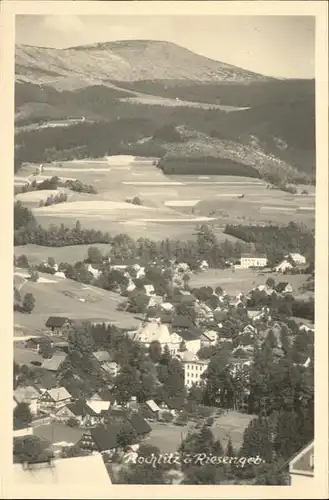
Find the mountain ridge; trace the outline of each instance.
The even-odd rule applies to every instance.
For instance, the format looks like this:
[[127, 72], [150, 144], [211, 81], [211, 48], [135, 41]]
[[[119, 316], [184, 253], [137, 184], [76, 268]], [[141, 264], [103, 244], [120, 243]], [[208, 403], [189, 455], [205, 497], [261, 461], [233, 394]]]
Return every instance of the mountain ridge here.
[[46, 77], [47, 70], [57, 74], [59, 78], [92, 74], [94, 78], [106, 84], [106, 80], [127, 81], [135, 81], [153, 79], [176, 80], [189, 80], [213, 82], [229, 82], [248, 83], [258, 81], [271, 81], [275, 79], [200, 55], [190, 50], [170, 42], [146, 40], [128, 40], [126, 41], [102, 42], [100, 43], [59, 49], [39, 47], [27, 45], [17, 45], [15, 53], [16, 79], [34, 83], [48, 83], [57, 78]]

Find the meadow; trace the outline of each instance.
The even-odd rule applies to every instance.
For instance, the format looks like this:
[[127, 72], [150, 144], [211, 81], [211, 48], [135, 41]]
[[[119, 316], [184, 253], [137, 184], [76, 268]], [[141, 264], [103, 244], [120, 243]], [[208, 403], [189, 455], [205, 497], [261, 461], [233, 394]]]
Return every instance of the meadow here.
[[98, 288], [73, 281], [69, 279], [63, 279], [47, 274], [39, 273], [40, 278], [44, 278], [45, 282], [36, 282], [26, 281], [20, 289], [21, 296], [27, 293], [32, 293], [36, 301], [35, 307], [30, 315], [18, 312], [14, 312], [14, 328], [15, 332], [26, 334], [32, 334], [41, 333], [45, 328], [45, 323], [50, 315], [54, 315], [67, 317], [72, 319], [105, 322], [110, 322], [123, 328], [132, 329], [137, 328], [140, 322], [132, 315], [128, 313], [116, 310], [118, 304], [124, 300], [121, 296], [115, 293]]
[[100, 244], [77, 245], [73, 245], [62, 247], [47, 247], [31, 244], [20, 246], [14, 246], [14, 254], [16, 257], [25, 254], [30, 264], [35, 265], [40, 264], [43, 260], [47, 260], [50, 257], [54, 258], [55, 262], [58, 264], [67, 262], [73, 264], [78, 261], [82, 261], [86, 258], [90, 247], [96, 247], [101, 250], [104, 255], [110, 252], [111, 248], [111, 244], [106, 244], [98, 243]]
[[255, 272], [254, 270], [248, 269], [235, 270], [229, 269], [207, 269], [209, 270], [192, 275], [189, 285], [192, 289], [193, 287], [212, 286], [214, 289], [216, 286], [220, 286], [230, 295], [235, 295], [240, 292], [246, 294], [254, 287], [265, 284], [265, 283], [268, 278], [273, 278], [276, 282], [287, 281], [293, 286], [293, 292], [297, 292], [305, 281], [306, 281], [308, 276], [303, 274], [295, 275], [283, 275], [272, 273]]
[[[56, 176], [65, 179], [76, 178], [86, 184], [93, 184], [98, 194], [70, 192], [68, 201], [55, 206], [39, 208], [33, 198], [40, 196], [36, 194], [16, 195], [18, 199], [31, 208], [38, 222], [47, 227], [51, 224], [64, 224], [72, 227], [78, 218], [84, 227], [105, 231], [115, 234], [126, 233], [133, 237], [146, 236], [152, 239], [175, 238], [194, 238], [196, 225], [203, 222], [211, 223], [220, 240], [228, 238], [222, 234], [226, 223], [285, 224], [293, 220], [314, 228], [315, 210], [314, 186], [307, 186], [308, 194], [301, 194], [302, 186], [296, 196], [276, 189], [268, 189], [264, 180], [235, 176], [166, 175], [153, 164], [153, 160], [123, 156], [45, 164], [42, 178]], [[21, 183], [24, 178], [38, 180], [38, 176], [31, 176], [35, 171], [35, 165], [28, 165], [21, 169], [16, 180]], [[141, 206], [135, 206], [124, 202], [137, 196], [141, 201]]]
[[[211, 430], [215, 439], [219, 439], [225, 448], [230, 438], [233, 445], [237, 450], [241, 447], [243, 440], [243, 432], [253, 417], [252, 415], [243, 414], [235, 411], [230, 411], [216, 418]], [[186, 439], [188, 432], [193, 429], [193, 424], [189, 423], [184, 426], [176, 426], [172, 424], [164, 424], [156, 422], [151, 424], [152, 428], [152, 433], [145, 441], [148, 445], [152, 445], [158, 447], [161, 453], [175, 453], [181, 444], [182, 440]]]

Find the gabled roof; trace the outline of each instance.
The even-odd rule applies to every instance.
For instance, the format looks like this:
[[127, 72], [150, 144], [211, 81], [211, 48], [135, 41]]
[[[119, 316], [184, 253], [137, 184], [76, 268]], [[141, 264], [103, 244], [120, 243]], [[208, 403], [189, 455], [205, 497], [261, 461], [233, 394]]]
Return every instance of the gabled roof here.
[[170, 300], [171, 303], [174, 304], [182, 304], [180, 303], [189, 304], [194, 304], [196, 301], [197, 300], [195, 296], [191, 294], [186, 295], [184, 294], [175, 294]]
[[148, 433], [152, 430], [150, 426], [142, 416], [138, 413], [133, 413], [129, 420], [130, 423], [135, 430], [138, 436], [139, 435], [140, 435]]
[[116, 399], [115, 398], [113, 394], [110, 390], [110, 389], [105, 388], [98, 392], [98, 394], [101, 400], [104, 401], [108, 401], [112, 402]]
[[193, 327], [193, 322], [190, 317], [186, 316], [178, 315], [173, 318], [172, 325], [175, 328], [188, 328]]
[[66, 406], [74, 415], [78, 417], [79, 416], [85, 417], [86, 416], [97, 416], [93, 409], [82, 400], [78, 400], [74, 402], [67, 405]]
[[184, 401], [183, 398], [179, 397], [175, 397], [173, 398], [164, 398], [164, 401], [170, 409], [175, 409], [180, 410], [182, 409], [184, 405]]
[[202, 331], [196, 328], [190, 328], [185, 330], [183, 330], [179, 332], [179, 336], [186, 342], [200, 339], [202, 334]]
[[88, 399], [86, 403], [91, 410], [96, 414], [99, 415], [103, 412], [108, 410], [110, 406], [110, 402], [109, 401], [105, 401], [92, 399]]
[[57, 371], [62, 363], [64, 362], [67, 356], [67, 354], [63, 352], [59, 351], [58, 351], [49, 359], [45, 359], [42, 364], [42, 368], [51, 371]]
[[280, 282], [276, 287], [276, 291], [280, 293], [281, 292], [285, 290], [288, 285], [289, 287], [289, 283], [287, 282]]
[[93, 356], [101, 363], [106, 362], [110, 362], [112, 359], [110, 355], [107, 351], [95, 351], [97, 352], [93, 352]]
[[113, 449], [118, 446], [117, 441], [117, 437], [119, 433], [122, 426], [121, 424], [112, 424], [107, 427], [101, 425], [91, 429], [90, 434], [99, 451], [103, 451]]
[[149, 409], [150, 409], [154, 412], [160, 411], [160, 407], [156, 404], [154, 400], [149, 400], [145, 402]]
[[70, 393], [63, 387], [57, 387], [46, 391], [47, 395], [48, 393], [52, 399], [56, 402], [58, 402], [63, 401], [72, 397]]
[[69, 322], [69, 323], [73, 322], [68, 318], [66, 317], [54, 316], [50, 316], [46, 322], [45, 326], [48, 327], [55, 327], [59, 328], [63, 326], [65, 322]]

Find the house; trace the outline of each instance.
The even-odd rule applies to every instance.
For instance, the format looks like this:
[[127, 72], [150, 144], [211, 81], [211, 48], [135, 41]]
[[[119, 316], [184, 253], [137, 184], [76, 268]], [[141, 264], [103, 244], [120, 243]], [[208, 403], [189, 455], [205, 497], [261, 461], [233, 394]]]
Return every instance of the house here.
[[218, 339], [218, 333], [214, 330], [208, 330], [204, 332], [203, 332], [200, 338], [201, 342], [201, 347], [211, 346], [216, 344]]
[[35, 351], [40, 352], [40, 350], [43, 346], [47, 345], [48, 346], [53, 346], [52, 340], [48, 337], [43, 336], [45, 337], [33, 337], [26, 340], [25, 339], [24, 346], [27, 348], [37, 350]]
[[293, 289], [291, 285], [287, 282], [280, 282], [276, 287], [276, 291], [279, 293], [284, 293], [282, 294], [288, 293], [292, 293], [293, 291]]
[[165, 311], [168, 312], [170, 312], [174, 310], [174, 305], [169, 302], [163, 302], [160, 304], [160, 308]]
[[259, 255], [248, 253], [246, 253], [241, 255], [240, 264], [241, 268], [246, 269], [246, 268], [255, 267], [266, 267], [267, 265], [267, 256], [264, 254], [257, 254]]
[[299, 331], [301, 332], [305, 332], [309, 333], [310, 332], [314, 333], [314, 328], [309, 326], [304, 323], [300, 323], [299, 326]]
[[53, 485], [56, 487], [76, 487], [77, 483], [81, 487], [96, 484], [101, 488], [106, 488], [112, 484], [102, 457], [98, 455], [85, 456], [61, 459], [55, 459], [50, 462], [46, 462], [25, 466], [22, 464], [13, 464], [13, 484], [32, 486], [38, 487], [43, 486], [47, 487]]
[[91, 273], [92, 274], [94, 278], [98, 278], [102, 273], [99, 269], [95, 269], [91, 264], [88, 264], [87, 269], [87, 271]]
[[174, 397], [170, 398], [165, 398], [165, 399], [161, 401], [156, 399], [156, 401], [162, 411], [170, 411], [171, 414], [175, 416], [180, 411], [184, 408], [184, 399], [181, 397]]
[[28, 404], [32, 415], [36, 415], [38, 412], [38, 403], [40, 395], [39, 391], [35, 387], [31, 386], [27, 386], [25, 387], [21, 386], [16, 388], [14, 392], [14, 398], [17, 404], [24, 403]]
[[153, 285], [149, 284], [145, 285], [144, 286], [144, 290], [146, 295], [149, 297], [153, 295], [155, 295], [155, 290]]
[[150, 411], [151, 411], [153, 415], [157, 418], [159, 417], [159, 414], [161, 410], [159, 406], [156, 404], [154, 400], [149, 400], [145, 403], [147, 407]]
[[65, 360], [67, 356], [67, 354], [63, 352], [59, 351], [57, 353], [56, 351], [52, 357], [48, 359], [44, 359], [44, 360], [41, 367], [46, 370], [53, 372], [57, 372], [62, 364]]
[[162, 296], [157, 295], [154, 295], [150, 296], [149, 302], [147, 307], [155, 307], [160, 306], [163, 301], [163, 300]]
[[189, 388], [194, 385], [198, 385], [201, 383], [202, 379], [201, 375], [206, 371], [210, 360], [202, 360], [197, 357], [196, 354], [185, 350], [185, 352], [181, 358], [183, 363], [184, 369], [184, 381], [185, 387]]
[[207, 261], [205, 260], [204, 260], [200, 263], [199, 267], [201, 271], [205, 271], [209, 269], [209, 265]]
[[173, 318], [172, 323], [172, 327], [176, 329], [184, 329], [193, 328], [194, 326], [192, 319], [188, 316], [177, 315]]
[[297, 265], [304, 265], [306, 264], [306, 260], [305, 256], [304, 256], [299, 253], [291, 253], [287, 255], [286, 254], [285, 259], [290, 259]]
[[112, 358], [110, 354], [106, 351], [98, 351], [93, 353], [93, 355], [102, 370], [103, 370], [110, 374], [111, 376], [116, 377], [119, 371], [119, 366]]
[[195, 296], [189, 292], [187, 293], [179, 293], [172, 296], [170, 300], [173, 305], [177, 306], [181, 304], [190, 305], [190, 306], [194, 305], [197, 300]]
[[136, 435], [140, 438], [144, 438], [149, 435], [152, 429], [150, 426], [142, 416], [138, 413], [135, 413], [131, 415], [131, 416], [128, 420], [131, 425], [134, 429], [136, 433]]
[[249, 334], [252, 338], [253, 337], [257, 334], [257, 328], [252, 325], [249, 324], [245, 326], [242, 331], [239, 335], [245, 334]]
[[314, 442], [312, 441], [299, 452], [291, 459], [289, 463], [289, 467], [290, 485], [296, 487], [303, 488], [307, 488], [312, 487], [314, 480]]
[[66, 277], [65, 273], [61, 271], [56, 271], [58, 272], [55, 272], [54, 276], [59, 278], [66, 279]]
[[100, 422], [100, 418], [98, 414], [89, 406], [82, 400], [76, 400], [75, 402], [69, 403], [58, 410], [55, 415], [57, 419], [67, 420], [71, 418], [75, 418], [79, 423], [81, 425], [95, 425]]
[[60, 408], [71, 402], [73, 396], [63, 387], [57, 387], [43, 392], [39, 398], [39, 404], [40, 410], [45, 412], [58, 410]]
[[143, 345], [147, 348], [149, 347], [152, 341], [158, 341], [163, 349], [166, 345], [172, 354], [176, 354], [179, 350], [181, 339], [177, 334], [173, 333], [170, 326], [166, 324], [162, 324], [157, 318], [155, 320], [147, 322], [143, 322], [135, 334], [133, 340]]
[[180, 330], [177, 334], [185, 344], [187, 350], [195, 354], [201, 349], [201, 339], [202, 331], [195, 328], [191, 328], [193, 329], [184, 329]]
[[293, 268], [293, 265], [289, 261], [285, 259], [286, 260], [284, 260], [274, 268], [275, 272], [282, 273], [287, 272], [285, 271], [289, 270]]
[[130, 424], [113, 423], [106, 426], [100, 425], [89, 430], [85, 432], [79, 442], [79, 446], [84, 449], [92, 451], [96, 451], [100, 453], [107, 453], [111, 454], [121, 447], [119, 442], [118, 444], [118, 436], [121, 430], [125, 428], [135, 431]]
[[60, 333], [64, 334], [68, 330], [72, 323], [72, 322], [73, 321], [66, 317], [54, 316], [50, 316], [52, 317], [49, 317], [45, 324], [45, 326], [51, 330], [53, 332]]
[[104, 412], [108, 411], [111, 406], [116, 406], [116, 402], [115, 398], [109, 389], [104, 389], [97, 393], [87, 400], [86, 403], [97, 415], [101, 415], [103, 411]]

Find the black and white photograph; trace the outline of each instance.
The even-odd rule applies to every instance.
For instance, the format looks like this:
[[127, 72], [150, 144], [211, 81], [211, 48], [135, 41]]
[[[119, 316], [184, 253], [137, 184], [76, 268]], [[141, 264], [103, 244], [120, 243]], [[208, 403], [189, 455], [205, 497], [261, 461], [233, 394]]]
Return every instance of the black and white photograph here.
[[327, 335], [315, 319], [315, 292], [319, 269], [315, 243], [317, 186], [320, 167], [316, 136], [316, 15], [300, 15], [297, 1], [294, 15], [194, 15], [192, 2], [184, 15], [167, 14], [137, 15], [99, 14], [62, 13], [57, 4], [53, 14], [15, 14], [14, 79], [13, 226], [13, 321], [13, 357], [12, 462], [14, 484], [53, 488], [93, 482], [104, 489], [117, 485], [290, 486], [312, 494], [318, 462], [314, 459], [315, 407], [315, 336]]

